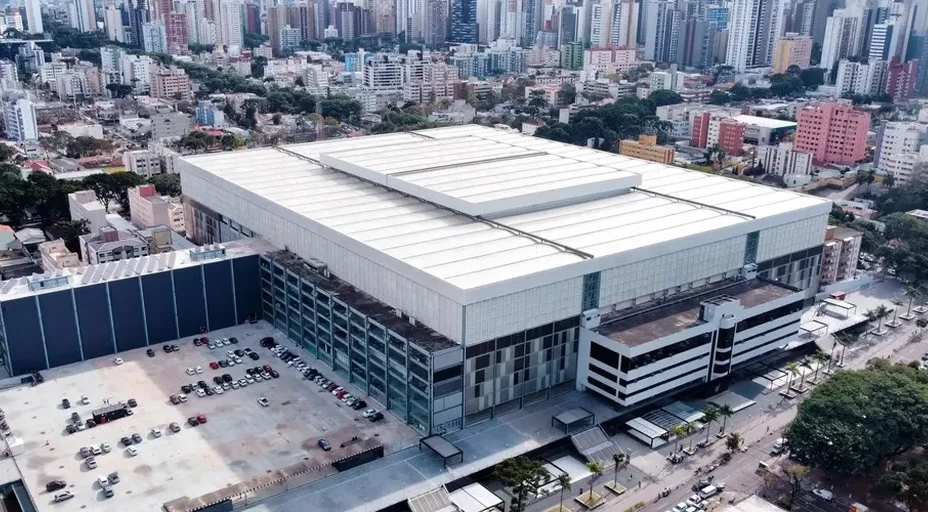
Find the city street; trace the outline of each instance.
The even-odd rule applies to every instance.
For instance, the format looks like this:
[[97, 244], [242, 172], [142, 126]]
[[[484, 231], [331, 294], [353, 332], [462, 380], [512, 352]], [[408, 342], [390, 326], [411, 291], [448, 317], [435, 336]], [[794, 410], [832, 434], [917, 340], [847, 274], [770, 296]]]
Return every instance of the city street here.
[[[724, 440], [717, 441], [682, 463], [673, 465], [666, 461], [666, 455], [673, 447], [652, 450], [620, 433], [613, 439], [632, 456], [629, 467], [620, 474], [619, 479], [630, 490], [618, 498], [602, 486], [613, 480], [610, 470], [594, 484], [596, 492], [607, 498], [607, 503], [598, 509], [610, 512], [624, 512], [635, 505], [642, 504], [641, 512], [666, 512], [693, 494], [692, 485], [708, 475], [695, 471], [713, 463], [726, 450]], [[745, 443], [741, 451], [733, 455], [730, 462], [713, 471], [714, 481], [726, 484], [724, 492], [712, 499], [712, 509], [731, 500], [738, 501], [756, 492], [764, 481], [756, 471], [760, 462], [773, 462], [778, 458], [770, 453], [772, 446], [795, 416], [798, 405], [805, 395], [787, 401], [774, 391], [754, 399], [758, 403], [734, 415], [730, 421], [730, 429], [742, 435]], [[848, 348], [845, 357], [846, 369], [864, 368], [869, 359], [886, 358], [903, 362], [919, 360], [928, 348], [927, 342], [907, 343], [916, 328], [912, 320], [882, 336], [862, 336], [860, 342]], [[891, 297], [901, 295], [902, 286], [887, 280], [849, 298], [863, 311], [875, 306]], [[801, 510], [809, 512], [836, 512], [848, 510], [849, 500], [836, 498], [834, 502], [827, 503], [808, 492], [797, 498]], [[565, 494], [565, 509], [580, 510], [580, 505], [566, 498], [576, 496], [581, 488], [589, 489], [587, 480], [573, 483], [571, 491]], [[530, 505], [532, 511], [556, 509], [558, 494]], [[833, 343], [828, 335], [816, 341], [822, 350], [829, 352]], [[669, 497], [658, 498], [659, 492], [667, 486], [674, 490]], [[810, 481], [807, 485], [809, 492], [815, 485]], [[631, 483], [626, 482], [628, 473], [632, 475]], [[775, 387], [782, 387], [786, 382], [778, 382]], [[736, 382], [733, 387], [745, 384]]]

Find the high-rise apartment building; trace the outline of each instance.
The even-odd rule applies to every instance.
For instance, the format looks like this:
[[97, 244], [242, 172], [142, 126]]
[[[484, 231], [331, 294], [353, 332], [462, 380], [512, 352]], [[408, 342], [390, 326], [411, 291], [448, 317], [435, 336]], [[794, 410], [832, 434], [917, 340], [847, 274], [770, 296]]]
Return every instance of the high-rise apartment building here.
[[637, 47], [637, 37], [639, 10], [639, 3], [634, 0], [619, 0], [612, 3], [613, 7], [611, 22], [611, 29], [608, 40], [612, 46], [627, 48], [633, 48]]
[[729, 33], [726, 62], [739, 72], [743, 71], [749, 68], [767, 65], [772, 57], [774, 42], [781, 33], [784, 21], [783, 6], [783, 0], [734, 0], [728, 25]]
[[644, 59], [649, 61], [664, 62], [676, 62], [680, 31], [683, 20], [683, 12], [677, 9], [674, 0], [649, 0], [646, 13]]
[[887, 73], [885, 93], [892, 97], [894, 101], [909, 99], [915, 97], [916, 81], [918, 77], [918, 69], [920, 64], [918, 60], [914, 60], [903, 62], [897, 55], [890, 61]]
[[790, 66], [795, 65], [803, 69], [809, 67], [811, 59], [813, 42], [810, 36], [802, 36], [797, 33], [789, 33], [784, 36], [777, 39], [773, 60], [773, 69], [774, 73], [784, 73]]
[[186, 14], [181, 12], [168, 12], [163, 17], [163, 21], [165, 28], [168, 52], [172, 54], [181, 54], [186, 53], [188, 47], [189, 41], [187, 33], [188, 28]]
[[828, 19], [825, 27], [820, 66], [829, 71], [843, 59], [859, 56], [865, 36], [861, 31], [862, 15], [859, 11], [848, 9], [838, 9]]
[[884, 93], [888, 69], [888, 63], [884, 61], [873, 61], [866, 64], [845, 59], [838, 64], [835, 86], [839, 95], [852, 94], [875, 96]]
[[160, 21], [155, 21], [144, 24], [142, 28], [143, 48], [147, 53], [168, 53], [168, 47], [166, 31], [164, 22]]
[[114, 5], [107, 5], [104, 10], [104, 25], [106, 34], [108, 39], [119, 42], [126, 43], [127, 41], [124, 22], [122, 14], [125, 12]]
[[852, 165], [864, 159], [866, 152], [866, 142], [870, 124], [870, 113], [855, 110], [849, 101], [840, 100], [829, 102], [818, 103], [804, 107], [797, 114], [798, 125], [795, 140], [795, 148], [812, 152], [816, 164]]
[[1, 100], [6, 136], [9, 140], [18, 142], [31, 141], [37, 141], [39, 137], [34, 104], [25, 93], [14, 91], [5, 91]]
[[477, 43], [477, 0], [451, 0], [450, 13], [450, 29], [448, 41], [456, 43]]
[[896, 40], [893, 36], [895, 26], [890, 23], [881, 23], [874, 26], [871, 32], [866, 34], [868, 46], [867, 52], [869, 60], [890, 60], [896, 53], [893, 44]]
[[188, 76], [184, 70], [179, 68], [172, 68], [168, 69], [160, 69], [151, 73], [151, 84], [150, 95], [153, 97], [186, 100], [191, 98], [191, 90]]
[[928, 125], [908, 122], [890, 122], [884, 121], [876, 128], [876, 144], [874, 154], [874, 165], [882, 169], [883, 165], [882, 161], [884, 157], [895, 154], [907, 153], [912, 154], [918, 153], [922, 145], [928, 142], [926, 135]]
[[241, 48], [243, 44], [243, 3], [239, 0], [213, 0], [214, 10], [217, 17], [219, 43], [232, 47], [236, 47]]
[[25, 0], [26, 24], [27, 31], [31, 34], [42, 34], [44, 31], [41, 12], [41, 7], [40, 0]]

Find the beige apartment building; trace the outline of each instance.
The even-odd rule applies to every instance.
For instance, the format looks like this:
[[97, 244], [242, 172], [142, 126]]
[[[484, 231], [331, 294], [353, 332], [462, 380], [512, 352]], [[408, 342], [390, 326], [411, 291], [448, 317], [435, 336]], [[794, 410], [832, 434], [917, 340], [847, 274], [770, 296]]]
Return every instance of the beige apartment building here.
[[38, 245], [38, 250], [41, 256], [42, 267], [43, 271], [48, 272], [56, 270], [63, 270], [69, 268], [79, 267], [81, 263], [78, 255], [67, 248], [63, 240], [59, 239], [45, 242]]
[[838, 226], [827, 226], [821, 268], [821, 284], [828, 284], [853, 278], [856, 269], [862, 241], [862, 232]]
[[154, 185], [147, 184], [128, 189], [131, 223], [139, 228], [146, 228], [161, 225], [168, 226], [171, 230], [182, 233], [185, 231], [185, 223], [183, 206], [157, 194]]

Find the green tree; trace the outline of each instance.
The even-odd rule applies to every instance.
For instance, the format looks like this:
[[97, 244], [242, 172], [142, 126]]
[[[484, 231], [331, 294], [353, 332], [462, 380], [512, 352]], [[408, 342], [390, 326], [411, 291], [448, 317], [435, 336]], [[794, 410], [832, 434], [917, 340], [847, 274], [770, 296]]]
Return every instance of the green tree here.
[[614, 465], [614, 486], [617, 486], [617, 480], [619, 472], [627, 465], [628, 461], [628, 456], [623, 452], [619, 451], [612, 454], [612, 458]]
[[795, 362], [791, 362], [786, 364], [785, 368], [788, 373], [788, 380], [786, 388], [786, 391], [788, 394], [795, 376], [801, 373], [800, 370], [799, 364]]
[[62, 220], [55, 223], [49, 230], [64, 241], [65, 245], [71, 252], [80, 253], [80, 249], [79, 236], [90, 233], [89, 225], [89, 221], [85, 219], [80, 219], [76, 220]]
[[148, 178], [148, 182], [154, 185], [158, 194], [160, 195], [174, 197], [179, 197], [182, 192], [181, 188], [180, 175], [171, 173], [164, 173], [162, 174], [155, 174]]
[[0, 162], [8, 162], [12, 160], [18, 153], [16, 149], [12, 146], [4, 143], [0, 145]]
[[656, 106], [674, 105], [675, 104], [683, 103], [683, 98], [677, 93], [671, 90], [665, 89], [659, 89], [649, 93], [648, 100], [651, 101]]
[[811, 67], [800, 71], [799, 76], [805, 87], [809, 89], [814, 89], [825, 83], [824, 74], [825, 70], [817, 67]]
[[715, 90], [710, 94], [708, 102], [714, 105], [724, 105], [730, 102], [731, 100], [729, 93], [719, 90]]
[[570, 83], [564, 83], [560, 89], [560, 94], [564, 105], [570, 105], [576, 102], [577, 91], [574, 85]]
[[708, 444], [711, 431], [711, 427], [713, 422], [717, 421], [721, 415], [718, 407], [714, 405], [710, 404], [706, 405], [702, 411], [703, 415], [703, 420], [706, 425], [706, 443]]
[[188, 46], [189, 51], [194, 54], [207, 53], [212, 53], [214, 49], [214, 45], [203, 44], [195, 43], [189, 43]]
[[845, 475], [864, 474], [887, 457], [928, 441], [928, 374], [902, 365], [889, 365], [862, 370], [838, 372], [830, 379], [819, 386], [800, 404], [797, 416], [787, 433], [793, 453], [799, 454], [802, 462], [829, 472]]
[[734, 411], [729, 404], [724, 404], [719, 406], [718, 410], [719, 414], [723, 417], [723, 424], [721, 428], [721, 432], [724, 433], [726, 429], [727, 425], [728, 418], [734, 415]]
[[802, 486], [810, 470], [810, 468], [801, 464], [790, 464], [783, 467], [782, 471], [790, 486], [790, 504], [794, 501], [796, 497], [802, 490]]
[[526, 500], [530, 494], [536, 492], [538, 488], [546, 482], [550, 475], [545, 468], [541, 460], [521, 456], [516, 458], [506, 459], [495, 468], [496, 475], [504, 484], [513, 490], [513, 496], [510, 511], [515, 512], [525, 512]]
[[674, 453], [679, 452], [680, 442], [687, 433], [686, 427], [679, 425], [675, 425], [670, 428], [670, 434], [674, 437], [675, 441], [675, 446]]
[[739, 433], [731, 432], [726, 439], [726, 447], [729, 452], [733, 454], [739, 450], [743, 442], [743, 438]]
[[587, 469], [592, 473], [590, 479], [590, 492], [588, 500], [588, 503], [591, 503], [593, 499], [593, 491], [594, 485], [596, 480], [601, 477], [603, 473], [603, 469], [601, 464], [597, 461], [591, 461], [586, 463]]
[[564, 496], [564, 491], [571, 491], [571, 483], [570, 476], [562, 473], [562, 474], [558, 476], [558, 482], [560, 489], [560, 499], [559, 508], [558, 512], [564, 512], [563, 502]]
[[812, 360], [816, 363], [815, 371], [813, 379], [817, 382], [818, 373], [822, 366], [826, 363], [830, 364], [832, 357], [828, 354], [818, 349], [812, 356]]

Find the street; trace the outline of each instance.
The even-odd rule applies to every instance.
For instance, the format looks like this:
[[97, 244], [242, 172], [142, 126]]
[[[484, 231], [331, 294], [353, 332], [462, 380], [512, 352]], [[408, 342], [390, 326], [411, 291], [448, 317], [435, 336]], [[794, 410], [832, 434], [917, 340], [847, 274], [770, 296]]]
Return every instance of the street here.
[[[700, 470], [716, 461], [726, 451], [724, 439], [719, 439], [681, 463], [673, 465], [663, 460], [656, 462], [664, 467], [655, 469], [656, 458], [665, 458], [659, 451], [651, 450], [639, 443], [627, 444], [618, 439], [628, 437], [621, 434], [614, 438], [631, 457], [629, 467], [621, 472], [618, 481], [630, 489], [618, 498], [603, 486], [613, 480], [610, 470], [595, 483], [595, 491], [606, 498], [607, 502], [597, 509], [609, 512], [626, 512], [637, 505], [642, 512], [666, 512], [693, 494], [692, 485], [708, 475]], [[774, 462], [778, 457], [770, 453], [772, 446], [795, 416], [798, 405], [806, 395], [789, 400], [780, 397], [778, 393], [769, 393], [765, 400], [735, 415], [730, 426], [744, 438], [744, 445], [740, 451], [734, 454], [728, 464], [722, 465], [713, 471], [714, 483], [725, 483], [725, 490], [711, 500], [710, 511], [730, 501], [737, 502], [749, 495], [756, 494], [764, 482], [757, 470], [760, 462]], [[884, 336], [861, 337], [861, 342], [848, 348], [845, 359], [845, 369], [861, 369], [873, 358], [889, 358], [894, 361], [907, 362], [920, 359], [928, 347], [927, 342], [907, 343], [916, 328], [913, 321], [908, 321]], [[805, 484], [806, 490], [796, 499], [800, 511], [812, 512], [846, 512], [850, 503], [837, 497], [831, 504], [810, 494], [816, 483], [810, 481]], [[553, 496], [529, 505], [529, 511], [557, 510], [558, 500]], [[569, 496], [576, 496], [581, 488], [589, 489], [589, 479], [573, 483]], [[565, 509], [580, 510], [580, 505], [567, 499], [565, 494]], [[827, 338], [817, 341], [826, 352], [832, 347]], [[670, 496], [659, 498], [661, 490], [668, 487], [672, 489]], [[631, 481], [625, 482], [630, 473]]]

